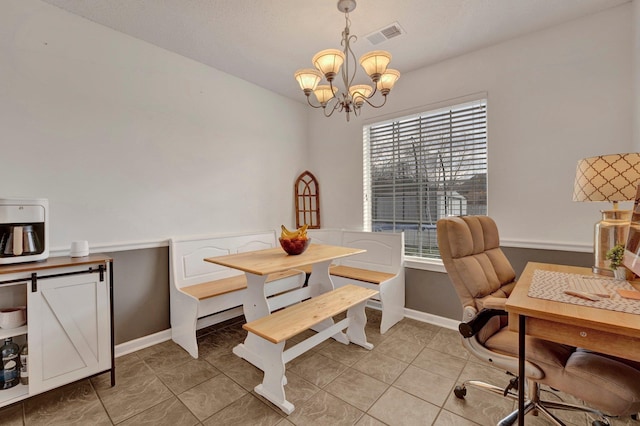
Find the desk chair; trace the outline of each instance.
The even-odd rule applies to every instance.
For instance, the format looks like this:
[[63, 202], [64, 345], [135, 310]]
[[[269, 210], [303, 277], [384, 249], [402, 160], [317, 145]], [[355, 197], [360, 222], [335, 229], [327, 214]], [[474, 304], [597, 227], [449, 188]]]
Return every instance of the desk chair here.
[[[494, 221], [486, 216], [467, 216], [440, 219], [437, 223], [437, 237], [442, 260], [463, 307], [463, 320], [459, 328], [462, 335], [463, 346], [474, 356], [494, 366], [507, 371], [515, 377], [505, 389], [480, 381], [467, 381], [453, 391], [458, 398], [464, 398], [468, 386], [478, 387], [517, 400], [518, 346], [518, 334], [508, 330], [505, 303], [515, 285], [515, 272], [500, 247], [498, 230]], [[592, 424], [608, 424], [607, 416], [636, 415], [640, 410], [640, 364], [613, 358], [588, 351], [527, 336], [526, 341], [526, 387], [527, 391], [525, 412], [543, 413], [556, 425], [564, 424], [549, 410], [567, 410], [588, 412], [598, 417]], [[541, 383], [574, 396], [586, 403], [590, 407], [554, 401], [544, 401], [539, 397]], [[499, 425], [512, 425], [517, 419], [517, 411], [502, 419]]]

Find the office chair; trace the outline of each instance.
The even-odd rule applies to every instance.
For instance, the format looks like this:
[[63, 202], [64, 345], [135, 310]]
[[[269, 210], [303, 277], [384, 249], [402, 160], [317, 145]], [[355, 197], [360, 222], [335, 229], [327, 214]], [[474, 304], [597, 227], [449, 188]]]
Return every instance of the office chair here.
[[[515, 285], [516, 279], [515, 272], [501, 249], [497, 226], [491, 218], [486, 216], [445, 217], [437, 222], [437, 240], [443, 263], [463, 307], [463, 321], [459, 327], [464, 347], [474, 356], [515, 376], [505, 388], [478, 381], [468, 381], [457, 387], [454, 392], [457, 398], [465, 398], [468, 386], [473, 386], [517, 400], [518, 348], [518, 333], [508, 330], [505, 303]], [[526, 336], [526, 395], [525, 413], [544, 413], [555, 425], [564, 425], [550, 410], [562, 410], [581, 411], [597, 416], [594, 425], [609, 424], [607, 417], [635, 415], [640, 411], [640, 363], [622, 360], [585, 350]], [[589, 406], [540, 399], [540, 388], [542, 384], [574, 396]], [[517, 421], [517, 410], [503, 419], [499, 424], [507, 426]]]

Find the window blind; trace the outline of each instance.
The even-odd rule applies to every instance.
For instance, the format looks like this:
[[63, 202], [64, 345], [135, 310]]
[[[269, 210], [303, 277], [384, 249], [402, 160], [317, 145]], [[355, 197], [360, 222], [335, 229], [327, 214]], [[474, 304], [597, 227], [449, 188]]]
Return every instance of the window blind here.
[[412, 115], [380, 123], [375, 123], [364, 127], [364, 224], [371, 231], [405, 232], [406, 256], [439, 257], [435, 228], [438, 218], [453, 215], [487, 214], [487, 106], [486, 99], [475, 101]]

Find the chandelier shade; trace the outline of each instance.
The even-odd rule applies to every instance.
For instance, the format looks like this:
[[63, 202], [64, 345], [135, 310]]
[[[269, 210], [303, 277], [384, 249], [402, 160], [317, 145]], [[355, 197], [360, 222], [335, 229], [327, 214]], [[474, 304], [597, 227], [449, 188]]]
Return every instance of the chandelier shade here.
[[387, 67], [391, 60], [391, 54], [385, 51], [378, 50], [366, 53], [360, 57], [360, 63], [367, 74], [374, 82], [377, 82], [381, 75], [386, 71]]
[[339, 89], [326, 85], [319, 85], [313, 92], [317, 99], [320, 104], [325, 104], [331, 99], [335, 96], [335, 92]]
[[[337, 6], [339, 10], [345, 14], [346, 25], [342, 35], [341, 44], [344, 50], [332, 49], [322, 50], [312, 57], [312, 63], [315, 69], [300, 69], [294, 75], [305, 95], [309, 105], [315, 108], [322, 108], [326, 117], [330, 116], [336, 111], [345, 112], [348, 122], [351, 114], [359, 115], [361, 108], [366, 104], [374, 108], [381, 108], [386, 102], [387, 96], [400, 76], [399, 71], [387, 68], [391, 60], [391, 53], [380, 50], [368, 52], [360, 57], [360, 64], [373, 84], [373, 86], [362, 84], [352, 84], [356, 78], [356, 68], [350, 66], [350, 62], [355, 63], [356, 58], [350, 44], [357, 39], [355, 35], [350, 35], [350, 24], [349, 13], [356, 8], [356, 0], [339, 0]], [[379, 105], [372, 102], [373, 97], [378, 91], [382, 96], [382, 101]], [[342, 89], [334, 85], [335, 76], [341, 75]], [[314, 105], [310, 99], [310, 95], [313, 91], [319, 105]], [[329, 84], [319, 85], [323, 77]]]
[[396, 82], [400, 77], [400, 72], [394, 69], [387, 69], [381, 76], [379, 81], [377, 83], [377, 89], [384, 95], [388, 94], [391, 89], [392, 89]]
[[363, 104], [365, 99], [370, 96], [373, 91], [372, 87], [368, 85], [357, 85], [349, 87], [349, 92], [355, 105], [359, 107]]
[[327, 49], [318, 53], [313, 57], [312, 62], [316, 67], [325, 77], [330, 82], [339, 71], [345, 60], [345, 54], [339, 50], [335, 49]]
[[314, 69], [299, 69], [294, 75], [300, 86], [303, 91], [314, 91], [321, 80], [323, 76], [320, 72]]

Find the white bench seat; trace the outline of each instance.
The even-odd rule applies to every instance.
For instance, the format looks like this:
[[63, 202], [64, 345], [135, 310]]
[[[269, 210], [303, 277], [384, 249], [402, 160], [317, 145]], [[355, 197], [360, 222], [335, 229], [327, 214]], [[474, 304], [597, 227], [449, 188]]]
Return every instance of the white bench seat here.
[[337, 265], [330, 268], [330, 273], [332, 276], [336, 276], [379, 285], [384, 282], [394, 278], [395, 274], [388, 273], [359, 268], [352, 267], [341, 265]]
[[[294, 405], [286, 400], [284, 387], [286, 383], [285, 368], [286, 363], [322, 342], [346, 329], [347, 342], [351, 342], [368, 349], [372, 349], [373, 345], [367, 342], [365, 332], [366, 319], [365, 312], [366, 301], [376, 295], [377, 291], [354, 285], [347, 285], [342, 287], [290, 306], [269, 315], [243, 325], [244, 329], [259, 337], [256, 341], [263, 358], [264, 377], [262, 383], [256, 386], [254, 390], [288, 414], [294, 411]], [[318, 325], [324, 321], [331, 321], [327, 326], [316, 334], [288, 349], [284, 350], [286, 341], [297, 335]], [[333, 325], [332, 317], [347, 310], [346, 318]]]
[[[200, 300], [218, 296], [235, 291], [243, 290], [247, 288], [246, 274], [243, 274], [230, 277], [185, 287], [182, 290], [186, 293]], [[290, 277], [297, 277], [301, 271], [292, 271], [294, 270], [275, 273], [268, 276], [266, 281], [267, 283]]]

